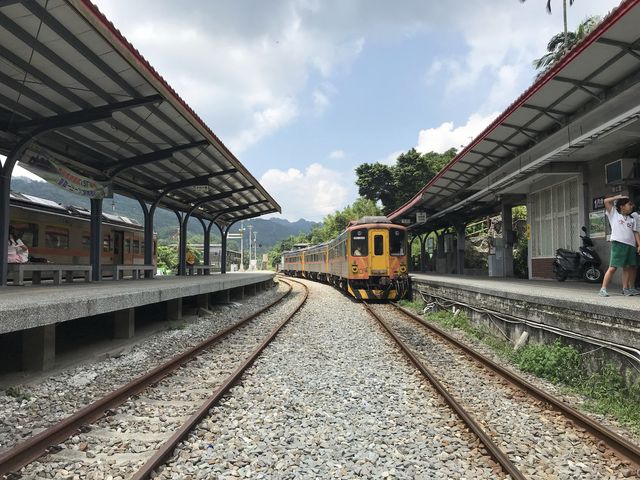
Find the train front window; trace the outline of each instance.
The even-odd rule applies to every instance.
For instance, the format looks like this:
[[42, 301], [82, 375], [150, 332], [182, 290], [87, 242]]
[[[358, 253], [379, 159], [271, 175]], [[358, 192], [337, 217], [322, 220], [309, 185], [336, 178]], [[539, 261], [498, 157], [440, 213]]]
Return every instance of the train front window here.
[[384, 237], [381, 235], [375, 235], [374, 238], [374, 255], [379, 256], [383, 255], [384, 253]]
[[367, 233], [368, 233], [366, 229], [362, 229], [358, 230], [353, 230], [351, 234], [351, 256], [365, 256], [368, 254], [367, 249]]
[[400, 256], [405, 254], [405, 233], [403, 230], [395, 229], [390, 229], [390, 254]]

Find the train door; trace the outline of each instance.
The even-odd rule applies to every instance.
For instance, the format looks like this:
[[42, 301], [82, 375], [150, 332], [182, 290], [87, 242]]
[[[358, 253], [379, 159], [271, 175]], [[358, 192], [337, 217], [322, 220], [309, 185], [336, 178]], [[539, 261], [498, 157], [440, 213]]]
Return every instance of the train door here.
[[369, 234], [370, 273], [374, 275], [381, 274], [387, 274], [388, 268], [388, 258], [389, 254], [388, 245], [388, 230], [380, 229], [370, 229]]
[[123, 248], [122, 250], [123, 264], [130, 265], [134, 264], [133, 237], [133, 232], [123, 231]]
[[124, 232], [115, 230], [113, 232], [113, 264], [123, 264], [123, 254]]

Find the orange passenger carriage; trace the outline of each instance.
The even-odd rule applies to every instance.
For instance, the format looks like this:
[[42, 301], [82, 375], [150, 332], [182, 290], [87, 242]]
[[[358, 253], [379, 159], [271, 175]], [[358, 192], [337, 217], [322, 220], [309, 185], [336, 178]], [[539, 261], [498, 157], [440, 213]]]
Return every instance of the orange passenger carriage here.
[[285, 274], [327, 282], [348, 293], [358, 299], [373, 299], [388, 300], [404, 298], [410, 296], [410, 281], [407, 271], [407, 236], [405, 227], [391, 223], [385, 216], [370, 216], [353, 222], [336, 238], [324, 244], [304, 248], [284, 253], [282, 257], [282, 268]]
[[[29, 248], [30, 256], [46, 259], [49, 263], [60, 264], [89, 265], [90, 221], [90, 212], [82, 207], [66, 206], [54, 201], [16, 192], [11, 192], [10, 223], [22, 236], [22, 240]], [[102, 250], [101, 254], [103, 266], [116, 265], [144, 265], [144, 229], [137, 221], [123, 216], [102, 213]], [[155, 234], [152, 243], [152, 263], [156, 265], [157, 255], [157, 239]]]

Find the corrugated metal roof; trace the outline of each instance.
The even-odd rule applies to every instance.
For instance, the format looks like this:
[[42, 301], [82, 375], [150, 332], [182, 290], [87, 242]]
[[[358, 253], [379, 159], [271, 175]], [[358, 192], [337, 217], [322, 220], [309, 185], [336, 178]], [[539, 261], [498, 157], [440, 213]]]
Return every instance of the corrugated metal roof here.
[[193, 211], [193, 215], [223, 224], [280, 210], [280, 206], [196, 114], [89, 0], [51, 0], [47, 2], [0, 1], [0, 152], [7, 154], [24, 139], [33, 136], [36, 144], [51, 152], [56, 160], [79, 174], [98, 180], [112, 181], [116, 192], [152, 202], [163, 195], [160, 206], [181, 211]]

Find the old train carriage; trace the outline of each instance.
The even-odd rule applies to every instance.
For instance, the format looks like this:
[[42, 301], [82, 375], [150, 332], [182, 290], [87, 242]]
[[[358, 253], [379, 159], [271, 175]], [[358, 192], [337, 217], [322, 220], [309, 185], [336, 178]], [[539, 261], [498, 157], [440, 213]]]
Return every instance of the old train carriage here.
[[[22, 241], [29, 247], [30, 256], [47, 259], [51, 263], [68, 264], [89, 264], [90, 224], [90, 212], [82, 207], [65, 206], [50, 200], [11, 191], [10, 216], [10, 223], [22, 236]], [[102, 242], [102, 263], [106, 265], [113, 264], [144, 264], [144, 236], [143, 227], [136, 221], [126, 217], [103, 213]], [[156, 238], [153, 238], [152, 264], [156, 264]]]
[[364, 217], [359, 220], [351, 223], [338, 237], [326, 243], [287, 252], [282, 255], [281, 268], [285, 274], [327, 282], [359, 299], [398, 299], [406, 297], [410, 292], [409, 278], [407, 274], [407, 249], [406, 228], [392, 223], [385, 217]]

